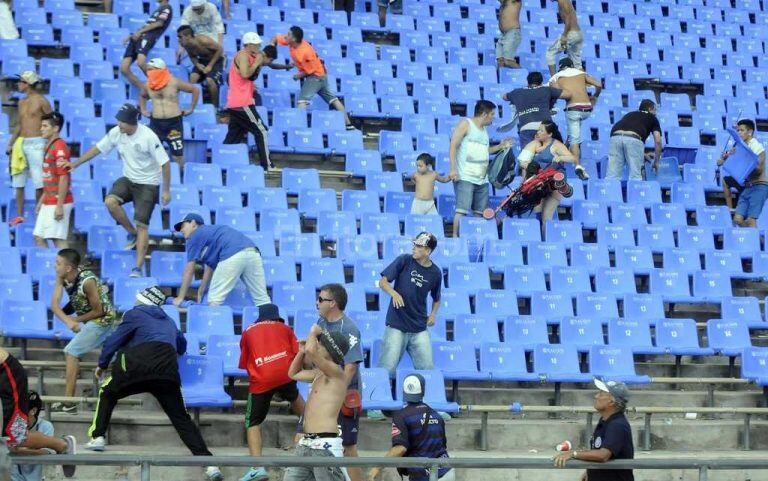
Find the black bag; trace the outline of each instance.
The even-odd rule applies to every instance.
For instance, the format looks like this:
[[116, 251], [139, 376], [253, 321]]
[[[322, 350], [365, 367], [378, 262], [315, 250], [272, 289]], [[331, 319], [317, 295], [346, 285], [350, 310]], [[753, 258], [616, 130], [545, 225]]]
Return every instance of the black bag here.
[[507, 148], [498, 153], [489, 163], [488, 174], [489, 180], [494, 189], [501, 189], [508, 186], [513, 180], [515, 176], [516, 158], [511, 148]]

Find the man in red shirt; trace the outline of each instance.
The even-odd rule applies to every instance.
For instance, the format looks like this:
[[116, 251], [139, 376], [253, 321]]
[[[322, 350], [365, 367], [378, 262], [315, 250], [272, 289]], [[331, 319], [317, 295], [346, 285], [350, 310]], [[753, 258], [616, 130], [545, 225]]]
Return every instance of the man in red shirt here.
[[[300, 416], [304, 410], [304, 400], [300, 395], [295, 381], [288, 376], [288, 369], [299, 350], [298, 341], [293, 331], [280, 316], [278, 308], [275, 304], [264, 304], [259, 307], [259, 317], [242, 334], [239, 367], [247, 370], [250, 379], [246, 418], [247, 439], [250, 455], [256, 457], [262, 456], [262, 440], [260, 426], [266, 418], [273, 395], [278, 392], [283, 399], [291, 403], [292, 412]], [[263, 481], [268, 479], [268, 475], [264, 467], [251, 467], [249, 471], [242, 477], [241, 481]]]
[[59, 137], [60, 131], [64, 123], [64, 116], [56, 112], [51, 112], [42, 116], [41, 129], [41, 135], [46, 141], [43, 166], [43, 193], [37, 205], [37, 218], [33, 233], [36, 245], [40, 247], [48, 247], [48, 240], [52, 240], [56, 248], [63, 249], [68, 247], [68, 237], [70, 222], [70, 217], [73, 207], [73, 198], [70, 187], [70, 174], [66, 168], [56, 166], [58, 161], [70, 161], [70, 152], [65, 141]]
[[299, 72], [293, 78], [301, 81], [301, 88], [297, 103], [298, 108], [307, 108], [313, 98], [317, 93], [330, 106], [344, 114], [347, 131], [355, 129], [342, 104], [329, 84], [327, 73], [323, 63], [310, 43], [305, 40], [303, 30], [297, 26], [291, 26], [287, 35], [278, 35], [272, 38], [271, 44], [289, 46], [290, 55], [292, 60], [292, 64], [298, 68]]

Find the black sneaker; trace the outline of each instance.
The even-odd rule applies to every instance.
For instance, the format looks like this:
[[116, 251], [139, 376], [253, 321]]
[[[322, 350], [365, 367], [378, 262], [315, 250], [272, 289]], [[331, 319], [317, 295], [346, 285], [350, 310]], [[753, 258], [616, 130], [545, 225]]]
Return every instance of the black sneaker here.
[[578, 177], [583, 181], [589, 179], [590, 177], [586, 170], [583, 166], [579, 165], [575, 167], [575, 172]]

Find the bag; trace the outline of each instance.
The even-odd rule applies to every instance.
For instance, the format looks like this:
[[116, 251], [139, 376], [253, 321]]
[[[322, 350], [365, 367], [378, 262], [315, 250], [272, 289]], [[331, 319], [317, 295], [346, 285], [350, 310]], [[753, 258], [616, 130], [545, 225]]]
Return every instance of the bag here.
[[516, 160], [515, 156], [511, 148], [507, 148], [496, 155], [491, 161], [488, 168], [488, 178], [494, 189], [500, 189], [509, 185], [513, 180], [515, 176]]
[[341, 408], [341, 412], [343, 416], [348, 417], [356, 417], [362, 405], [361, 396], [360, 392], [355, 389], [350, 389], [348, 390]]

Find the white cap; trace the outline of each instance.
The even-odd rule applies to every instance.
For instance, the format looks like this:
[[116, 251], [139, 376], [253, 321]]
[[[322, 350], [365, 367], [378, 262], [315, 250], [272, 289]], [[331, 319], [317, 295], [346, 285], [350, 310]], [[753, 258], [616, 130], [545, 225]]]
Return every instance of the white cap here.
[[207, 2], [206, 0], [190, 0], [190, 6], [193, 8], [204, 6]]
[[158, 69], [163, 69], [167, 68], [166, 62], [163, 59], [159, 58], [153, 58], [147, 63], [147, 67], [149, 68]]
[[39, 82], [40, 79], [37, 73], [33, 71], [25, 71], [19, 76], [19, 80], [29, 85], [34, 85]]
[[248, 32], [243, 35], [242, 40], [243, 45], [255, 44], [259, 44], [263, 43], [258, 33], [254, 32]]
[[423, 376], [417, 373], [413, 373], [405, 377], [403, 381], [403, 388], [404, 400], [407, 402], [411, 402], [415, 403], [422, 402], [425, 392], [425, 380]]

